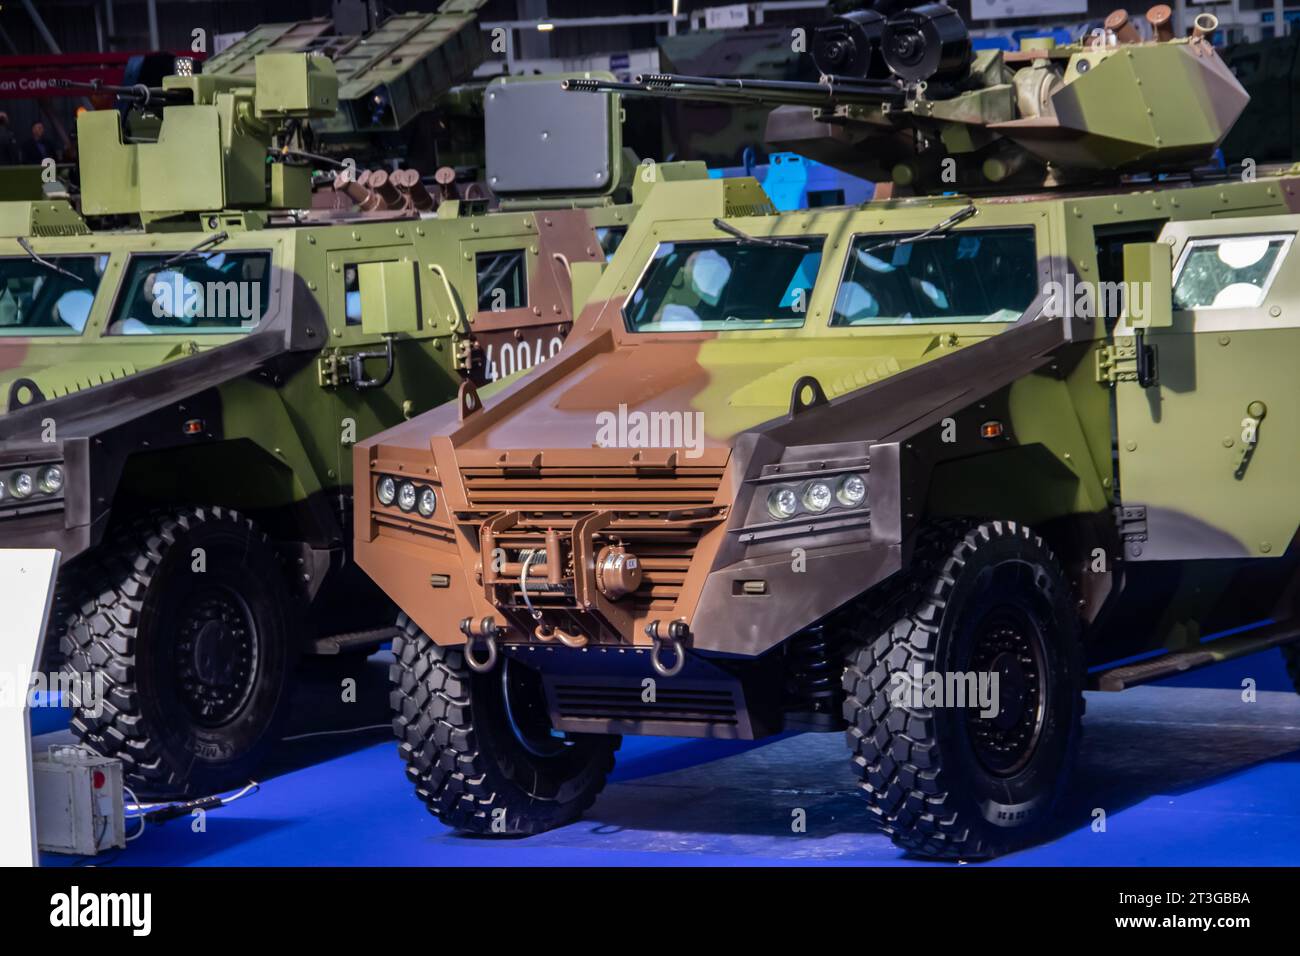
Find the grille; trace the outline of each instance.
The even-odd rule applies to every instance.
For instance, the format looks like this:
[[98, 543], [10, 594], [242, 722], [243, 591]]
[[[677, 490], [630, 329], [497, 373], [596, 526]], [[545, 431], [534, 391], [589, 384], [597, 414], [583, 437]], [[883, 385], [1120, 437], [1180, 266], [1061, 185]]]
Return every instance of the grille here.
[[589, 469], [549, 468], [518, 474], [487, 468], [467, 468], [463, 473], [471, 509], [488, 514], [504, 510], [517, 510], [531, 517], [572, 518], [594, 510], [616, 510], [629, 519], [640, 516], [658, 518], [669, 512], [709, 506], [713, 501], [722, 476], [722, 467], [680, 468], [676, 475], [646, 476], [631, 468]]
[[[722, 466], [679, 467], [675, 474], [646, 475], [631, 468], [584, 469], [555, 467], [514, 474], [494, 468], [466, 468], [463, 473], [472, 519], [480, 521], [500, 511], [519, 511], [521, 525], [501, 535], [498, 543], [510, 549], [543, 547], [545, 528], [569, 529], [580, 516], [595, 511], [615, 511], [617, 519], [602, 535], [620, 539], [643, 563], [643, 584], [627, 599], [634, 614], [670, 610], [676, 603], [704, 527], [666, 523], [713, 505], [723, 472]], [[546, 597], [534, 601], [544, 606]]]
[[662, 681], [653, 704], [642, 700], [643, 691], [640, 685], [619, 685], [557, 681], [552, 688], [552, 702], [560, 720], [571, 721], [592, 720], [626, 722], [653, 722], [659, 724], [704, 724], [717, 728], [736, 727], [740, 721], [736, 700], [730, 691], [723, 689], [689, 689], [671, 688]]

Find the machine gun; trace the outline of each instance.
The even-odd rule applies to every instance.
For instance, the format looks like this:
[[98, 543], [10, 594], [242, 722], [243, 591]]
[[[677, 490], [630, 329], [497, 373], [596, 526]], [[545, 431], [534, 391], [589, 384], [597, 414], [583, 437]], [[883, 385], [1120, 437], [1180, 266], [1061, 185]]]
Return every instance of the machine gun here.
[[113, 95], [129, 107], [142, 110], [157, 110], [169, 105], [189, 105], [193, 103], [193, 90], [183, 89], [170, 89], [159, 87], [150, 87], [144, 84], [126, 85], [106, 84], [97, 79], [89, 81], [75, 81], [64, 79], [56, 79], [51, 84], [56, 87], [73, 90], [83, 90], [89, 93]]
[[973, 50], [968, 30], [957, 12], [943, 3], [878, 0], [874, 7], [837, 17], [811, 31], [810, 53], [821, 77], [817, 82], [747, 80], [645, 73], [629, 83], [571, 79], [565, 89], [577, 92], [615, 91], [624, 95], [774, 105], [765, 136], [770, 148], [794, 151], [861, 177], [919, 193], [1000, 191], [1096, 183], [1128, 174], [1185, 171], [1207, 162], [1250, 98], [1208, 40], [1218, 23], [1210, 14], [1199, 15], [1188, 38], [1173, 38], [1170, 7], [1161, 4], [1145, 14], [1153, 39], [1146, 42], [1125, 11], [1114, 11], [1101, 29], [1079, 42], [1056, 47], [1048, 40], [1027, 40], [1020, 51]]

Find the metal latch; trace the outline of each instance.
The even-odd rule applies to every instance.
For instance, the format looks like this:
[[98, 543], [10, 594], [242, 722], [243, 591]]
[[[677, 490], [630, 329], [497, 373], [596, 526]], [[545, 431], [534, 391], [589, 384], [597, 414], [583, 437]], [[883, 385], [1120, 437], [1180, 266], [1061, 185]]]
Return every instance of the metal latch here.
[[[391, 379], [395, 369], [394, 336], [384, 335], [384, 352], [366, 351], [346, 352], [340, 349], [333, 349], [319, 356], [317, 362], [319, 387], [334, 388], [344, 384], [350, 384], [357, 390], [385, 387]], [[369, 359], [385, 359], [385, 369], [383, 374], [377, 378], [367, 376], [365, 364]]]
[[346, 358], [340, 349], [332, 349], [319, 355], [317, 361], [318, 385], [323, 388], [335, 388], [347, 382], [349, 373]]
[[454, 367], [457, 371], [468, 372], [472, 370], [479, 348], [478, 343], [471, 337], [462, 337], [458, 336], [453, 339], [453, 355]]

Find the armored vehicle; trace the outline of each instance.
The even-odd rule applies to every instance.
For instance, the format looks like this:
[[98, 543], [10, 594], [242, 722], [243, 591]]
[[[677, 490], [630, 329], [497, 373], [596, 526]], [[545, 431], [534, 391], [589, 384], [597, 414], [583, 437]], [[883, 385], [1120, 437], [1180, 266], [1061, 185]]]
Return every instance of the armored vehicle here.
[[[395, 732], [417, 794], [444, 823], [470, 832], [528, 834], [572, 821], [596, 799], [624, 733], [755, 739], [790, 730], [843, 730], [871, 819], [908, 850], [938, 857], [983, 858], [1048, 832], [1079, 742], [1086, 687], [1114, 690], [1296, 639], [1299, 402], [1294, 235], [1300, 223], [1300, 179], [1291, 171], [1245, 180], [1201, 169], [1247, 99], [1208, 41], [1209, 17], [1187, 38], [1169, 37], [1167, 7], [1150, 11], [1157, 39], [1131, 43], [1122, 11], [1106, 34], [1074, 46], [973, 54], [953, 10], [929, 4], [833, 21], [812, 38], [825, 78], [817, 84], [749, 83], [669, 76], [577, 88], [778, 99], [790, 115], [773, 123], [823, 129], [869, 164], [897, 150], [893, 183], [916, 194], [845, 208], [736, 215], [727, 181], [686, 182], [652, 194], [583, 308], [559, 357], [486, 401], [441, 408], [357, 444], [356, 560], [404, 610], [392, 673]], [[426, 515], [390, 503], [392, 485], [433, 505]], [[957, 185], [944, 182], [945, 159], [956, 159]]]
[[[82, 154], [80, 209], [65, 201], [0, 203], [0, 547], [58, 548], [63, 557], [47, 646], [85, 679], [72, 726], [84, 743], [122, 760], [137, 792], [208, 791], [244, 779], [274, 735], [300, 654], [363, 654], [389, 638], [396, 611], [350, 562], [353, 441], [451, 399], [464, 381], [484, 385], [551, 358], [569, 331], [573, 302], [583, 297], [633, 215], [633, 170], [619, 143], [617, 98], [575, 105], [554, 80], [502, 81], [491, 90], [487, 133], [505, 163], [496, 174], [500, 211], [488, 212], [484, 202], [443, 201], [415, 170], [376, 170], [332, 177], [342, 208], [311, 212], [313, 171], [282, 149], [284, 131], [336, 113], [339, 82], [325, 55], [265, 53], [250, 77], [214, 73], [168, 77], [160, 88], [130, 94], [162, 115], [157, 143], [125, 142], [118, 111], [86, 112], [78, 120]], [[547, 100], [565, 99], [566, 135], [581, 137], [582, 152], [557, 155]], [[689, 166], [658, 170], [660, 176], [705, 174]], [[525, 142], [533, 164], [511, 162]], [[640, 175], [637, 198], [654, 184]]]

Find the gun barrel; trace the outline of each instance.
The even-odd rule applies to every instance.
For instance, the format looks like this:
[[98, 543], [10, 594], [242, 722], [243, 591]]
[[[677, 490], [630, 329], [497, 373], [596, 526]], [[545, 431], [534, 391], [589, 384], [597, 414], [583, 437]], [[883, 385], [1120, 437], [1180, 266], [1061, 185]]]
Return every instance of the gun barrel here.
[[78, 89], [101, 93], [110, 93], [120, 99], [128, 100], [140, 106], [155, 104], [168, 105], [185, 105], [192, 103], [192, 95], [189, 90], [153, 88], [140, 84], [130, 86], [107, 84], [97, 80], [87, 81], [75, 81], [64, 79], [52, 81], [55, 86], [68, 89]]
[[768, 80], [693, 76], [662, 73], [638, 75], [632, 83], [589, 79], [571, 79], [564, 82], [564, 89], [577, 92], [617, 92], [623, 94], [714, 102], [727, 102], [809, 106], [829, 108], [839, 104], [870, 104], [903, 102], [904, 94], [896, 85], [888, 82], [876, 82], [824, 75], [819, 82]]

